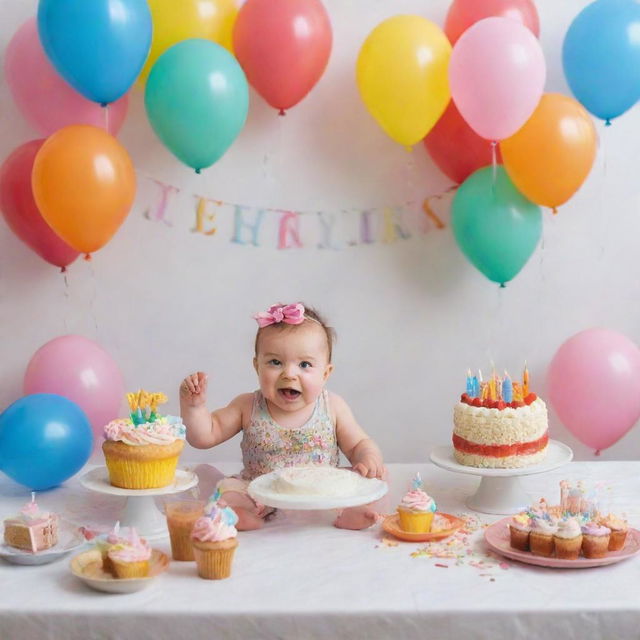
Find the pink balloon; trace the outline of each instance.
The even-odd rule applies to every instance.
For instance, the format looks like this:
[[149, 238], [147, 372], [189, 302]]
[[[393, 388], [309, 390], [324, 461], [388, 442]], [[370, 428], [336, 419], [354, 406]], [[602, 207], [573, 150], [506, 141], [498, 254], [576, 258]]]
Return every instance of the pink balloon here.
[[464, 32], [453, 48], [449, 68], [449, 78], [452, 97], [462, 116], [476, 133], [485, 139], [496, 141], [509, 137], [522, 127], [538, 105], [543, 92], [546, 74], [546, 67], [543, 52], [537, 39], [529, 29], [517, 21], [502, 17], [491, 17], [479, 21]]
[[30, 18], [17, 30], [6, 49], [4, 68], [5, 76], [15, 102], [22, 114], [41, 134], [48, 136], [64, 126], [75, 124], [87, 124], [104, 128], [108, 118], [110, 134], [116, 135], [121, 127], [127, 112], [128, 100], [126, 95], [108, 106], [108, 114], [98, 104], [88, 100], [76, 91], [57, 73], [45, 54], [39, 39], [36, 18]]
[[640, 351], [634, 342], [622, 334], [606, 329], [589, 329], [575, 335], [562, 344], [552, 360], [547, 375], [548, 397], [563, 424], [583, 443], [599, 451], [613, 445], [640, 419]]
[[63, 241], [44, 220], [37, 206], [32, 192], [31, 177], [35, 157], [46, 140], [40, 139], [28, 142], [15, 149], [0, 167], [0, 209], [8, 225], [15, 235], [43, 259], [63, 270], [78, 257], [79, 253]]
[[54, 393], [72, 400], [82, 408], [91, 422], [96, 446], [101, 445], [104, 426], [111, 420], [119, 416], [121, 404], [124, 396], [124, 381], [119, 368], [107, 352], [95, 342], [78, 335], [66, 335], [51, 340], [38, 349], [29, 362], [25, 374], [23, 387], [25, 395], [37, 393]]
[[322, 76], [328, 62], [332, 45], [332, 31], [329, 16], [320, 0], [247, 0], [239, 11], [233, 33], [234, 52], [250, 83], [270, 105], [280, 110], [281, 114], [304, 98]]

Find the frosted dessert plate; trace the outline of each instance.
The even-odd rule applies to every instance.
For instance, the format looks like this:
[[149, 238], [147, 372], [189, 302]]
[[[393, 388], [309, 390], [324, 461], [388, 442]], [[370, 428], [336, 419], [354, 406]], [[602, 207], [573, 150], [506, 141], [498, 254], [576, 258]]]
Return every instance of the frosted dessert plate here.
[[[77, 549], [83, 545], [86, 541], [82, 533], [77, 526], [63, 519], [60, 519], [58, 530], [58, 540], [57, 544], [48, 549], [36, 552], [27, 551], [4, 544], [0, 544], [0, 557], [14, 564], [27, 565], [40, 565], [53, 562], [63, 557], [72, 551]], [[4, 540], [4, 527], [0, 523], [0, 540]]]
[[141, 578], [116, 578], [102, 569], [102, 554], [96, 548], [79, 554], [73, 557], [70, 563], [70, 568], [73, 575], [92, 588], [96, 590], [111, 593], [132, 593], [143, 589], [150, 585], [156, 577], [166, 570], [169, 565], [169, 557], [161, 551], [153, 549], [149, 564], [149, 575]]
[[248, 488], [249, 495], [258, 502], [271, 507], [294, 510], [307, 510], [343, 508], [368, 504], [384, 496], [388, 490], [387, 483], [376, 478], [365, 478], [358, 475], [358, 480], [352, 492], [348, 495], [332, 496], [296, 494], [283, 494], [275, 490], [273, 485], [278, 476], [279, 472], [276, 471], [260, 476], [252, 481]]
[[500, 520], [489, 527], [485, 531], [485, 540], [489, 547], [503, 556], [525, 563], [533, 565], [556, 568], [587, 568], [613, 564], [637, 555], [640, 551], [640, 531], [631, 527], [628, 531], [625, 546], [620, 551], [610, 551], [604, 558], [590, 558], [580, 557], [574, 560], [534, 555], [530, 552], [517, 550], [510, 546], [510, 537], [508, 522], [512, 518], [508, 517]]

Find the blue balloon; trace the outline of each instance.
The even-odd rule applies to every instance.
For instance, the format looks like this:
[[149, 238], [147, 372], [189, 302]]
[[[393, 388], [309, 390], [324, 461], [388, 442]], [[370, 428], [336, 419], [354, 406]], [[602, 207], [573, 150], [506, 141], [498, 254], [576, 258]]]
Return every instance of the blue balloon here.
[[146, 0], [40, 0], [38, 8], [38, 27], [40, 39], [46, 54], [57, 70], [67, 82], [88, 99], [104, 105], [113, 102], [126, 93], [139, 74], [146, 60], [150, 48], [152, 35], [152, 18]]
[[575, 18], [565, 36], [562, 53], [564, 72], [569, 85], [575, 97], [588, 111], [610, 124], [610, 120], [622, 114], [634, 105], [640, 97], [640, 4], [634, 0], [597, 0], [582, 10]]
[[249, 91], [245, 74], [236, 59], [223, 47], [209, 40], [194, 38], [177, 43], [160, 56], [152, 68], [147, 81], [145, 96], [145, 104], [149, 120], [154, 130], [165, 146], [184, 163], [199, 172], [217, 161], [226, 151], [239, 134], [246, 121], [249, 101]]
[[0, 469], [15, 481], [33, 490], [44, 490], [58, 485], [76, 473], [87, 461], [92, 451], [93, 435], [88, 418], [79, 406], [67, 398], [54, 394], [39, 393], [25, 396], [10, 405], [0, 416]]

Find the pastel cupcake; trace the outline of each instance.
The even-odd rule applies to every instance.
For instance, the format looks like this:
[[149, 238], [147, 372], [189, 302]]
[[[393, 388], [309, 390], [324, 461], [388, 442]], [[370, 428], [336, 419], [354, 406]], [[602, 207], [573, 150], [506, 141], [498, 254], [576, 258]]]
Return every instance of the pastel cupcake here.
[[400, 526], [404, 531], [414, 533], [427, 533], [431, 531], [432, 524], [435, 512], [437, 507], [435, 501], [426, 493], [422, 489], [422, 481], [419, 473], [416, 475], [412, 482], [412, 489], [405, 494], [397, 508]]
[[626, 520], [612, 514], [610, 514], [605, 517], [603, 517], [598, 520], [598, 524], [608, 528], [611, 530], [608, 547], [608, 551], [617, 551], [623, 549], [626, 540], [628, 529], [628, 524]]
[[209, 503], [204, 516], [195, 521], [191, 534], [192, 545], [199, 577], [206, 579], [223, 579], [230, 577], [233, 557], [238, 544], [236, 525], [238, 518], [234, 511], [229, 507], [221, 508], [215, 503]]
[[563, 559], [577, 559], [580, 554], [583, 539], [581, 527], [577, 519], [572, 517], [560, 521], [558, 528], [554, 536], [555, 549], [556, 557]]
[[137, 394], [127, 394], [130, 403], [131, 413], [129, 418], [115, 420], [106, 425], [104, 432], [105, 441], [102, 445], [111, 485], [128, 489], [139, 489], [160, 488], [171, 484], [174, 480], [178, 458], [184, 446], [186, 429], [177, 416], [161, 416], [156, 413], [156, 403], [166, 401], [164, 394], [150, 394], [142, 391]]
[[547, 557], [552, 557], [554, 550], [554, 537], [558, 527], [556, 523], [549, 519], [533, 516], [531, 523], [531, 529], [529, 539], [530, 550], [532, 554]]
[[147, 542], [139, 537], [136, 530], [130, 527], [129, 534], [126, 539], [112, 546], [109, 550], [107, 554], [113, 569], [113, 573], [116, 578], [135, 578], [146, 577], [149, 572], [149, 561], [151, 557], [152, 551]]
[[509, 522], [510, 540], [511, 547], [523, 551], [530, 551], [529, 540], [531, 528], [531, 519], [529, 515], [523, 512], [515, 515]]
[[592, 521], [582, 527], [583, 538], [582, 545], [582, 549], [583, 555], [587, 558], [601, 558], [607, 555], [610, 539], [611, 530], [607, 527], [600, 525]]

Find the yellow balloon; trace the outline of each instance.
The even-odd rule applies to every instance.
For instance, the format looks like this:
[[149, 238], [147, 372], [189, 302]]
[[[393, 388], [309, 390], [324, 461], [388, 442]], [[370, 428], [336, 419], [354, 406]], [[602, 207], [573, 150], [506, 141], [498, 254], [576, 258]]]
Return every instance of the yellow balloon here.
[[141, 84], [145, 84], [151, 68], [161, 54], [173, 45], [185, 39], [200, 38], [211, 40], [223, 46], [233, 54], [232, 35], [238, 9], [235, 0], [147, 0], [152, 15], [153, 33], [149, 55], [138, 80]]
[[382, 22], [369, 34], [360, 51], [357, 62], [357, 82], [363, 100], [367, 108], [383, 129], [392, 139], [406, 146], [410, 146], [423, 139], [443, 113], [450, 99], [448, 76], [448, 64], [452, 49], [449, 41], [439, 26], [424, 18], [413, 15], [397, 15]]

